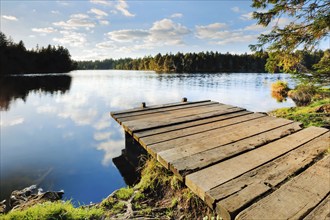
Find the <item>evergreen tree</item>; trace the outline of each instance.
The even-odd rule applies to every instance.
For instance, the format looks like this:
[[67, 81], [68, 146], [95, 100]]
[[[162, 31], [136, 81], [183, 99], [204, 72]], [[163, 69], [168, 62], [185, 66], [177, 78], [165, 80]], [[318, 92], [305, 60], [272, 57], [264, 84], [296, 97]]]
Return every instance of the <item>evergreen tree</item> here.
[[67, 72], [75, 69], [77, 64], [72, 60], [69, 51], [65, 48], [61, 46], [56, 47], [49, 45], [46, 48], [37, 46], [37, 49], [27, 50], [22, 40], [17, 44], [13, 42], [10, 38], [8, 40], [4, 33], [0, 32], [0, 58], [1, 64], [0, 71], [0, 75], [11, 74], [41, 73], [50, 73]]
[[254, 12], [253, 16], [260, 25], [267, 26], [272, 22], [284, 15], [295, 20], [282, 27], [275, 25], [269, 34], [261, 34], [258, 39], [258, 43], [249, 47], [254, 51], [266, 49], [269, 53], [269, 58], [267, 61], [266, 69], [271, 72], [280, 71], [293, 73], [301, 79], [311, 81], [329, 84], [329, 73], [324, 65], [315, 65], [311, 68], [303, 62], [304, 58], [301, 53], [297, 53], [297, 49], [300, 48], [309, 54], [316, 51], [318, 46], [323, 39], [329, 39], [330, 19], [330, 1], [326, 0], [289, 0], [285, 1], [281, 0], [253, 0], [252, 6], [257, 9], [262, 9], [262, 12]]

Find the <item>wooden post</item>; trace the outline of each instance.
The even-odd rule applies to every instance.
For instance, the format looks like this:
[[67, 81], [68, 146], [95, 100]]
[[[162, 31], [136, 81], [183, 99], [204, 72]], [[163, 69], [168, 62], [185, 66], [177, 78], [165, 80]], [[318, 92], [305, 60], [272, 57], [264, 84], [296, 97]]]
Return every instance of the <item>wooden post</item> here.
[[185, 97], [183, 97], [182, 100], [182, 102], [187, 102], [187, 98]]
[[146, 103], [144, 102], [141, 103], [141, 108], [145, 108], [146, 107]]

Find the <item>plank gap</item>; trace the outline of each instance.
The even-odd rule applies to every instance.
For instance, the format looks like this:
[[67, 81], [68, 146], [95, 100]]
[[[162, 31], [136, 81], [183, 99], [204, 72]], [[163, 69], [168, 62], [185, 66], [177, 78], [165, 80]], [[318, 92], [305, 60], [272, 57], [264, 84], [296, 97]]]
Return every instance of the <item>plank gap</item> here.
[[166, 104], [160, 105], [156, 105], [148, 106], [145, 108], [141, 108], [139, 107], [126, 110], [122, 110], [116, 111], [110, 113], [112, 117], [116, 117], [116, 115], [124, 114], [129, 113], [144, 111], [147, 111], [156, 109], [160, 109], [170, 107], [186, 105], [194, 104], [196, 103], [211, 102], [211, 100], [201, 100], [203, 101], [185, 102], [178, 102]]
[[[325, 152], [320, 152], [311, 162], [300, 168], [294, 172], [289, 176], [274, 186], [272, 184], [265, 182], [264, 183], [268, 188], [269, 186], [269, 190], [259, 195], [255, 198], [245, 204], [237, 210], [233, 212], [231, 216], [232, 216], [233, 219], [241, 212], [253, 204], [265, 198], [277, 190], [297, 176], [304, 172], [306, 170], [311, 167], [319, 161], [326, 157]], [[230, 195], [220, 199], [223, 200], [229, 197], [238, 193], [238, 191]], [[214, 205], [215, 207], [216, 203], [220, 201], [221, 200], [216, 200], [218, 201], [215, 201]], [[290, 153], [289, 151], [287, 154]], [[282, 157], [286, 155], [281, 156]]]
[[[184, 177], [187, 175], [209, 167], [222, 162], [241, 155], [246, 153], [247, 152], [254, 150], [267, 144], [269, 144], [289, 135], [293, 134], [299, 131], [297, 128], [297, 130], [293, 129], [288, 129], [289, 131], [280, 136], [270, 140], [268, 139], [263, 142], [262, 142], [252, 146], [254, 147], [247, 148], [241, 151], [239, 151], [228, 156], [213, 162], [207, 165], [193, 169], [189, 169], [185, 170], [182, 174], [181, 172], [178, 177], [183, 181], [184, 181]], [[244, 141], [273, 131], [283, 127], [285, 127], [289, 125], [299, 124], [301, 123], [292, 122], [294, 123], [287, 124], [267, 130], [257, 134], [243, 138], [244, 139], [237, 140], [231, 143], [223, 145], [220, 145], [214, 148], [206, 150], [207, 151], [201, 152], [201, 153], [205, 153], [210, 152], [215, 150], [215, 148], [222, 148], [228, 145], [235, 145], [236, 143]], [[173, 162], [169, 164], [172, 171], [176, 174], [177, 174], [177, 170], [175, 169], [175, 165], [174, 165], [176, 161]], [[183, 158], [178, 159], [180, 160], [185, 160], [185, 158], [188, 158], [196, 155], [200, 153], [195, 153], [197, 154], [190, 155]]]
[[[131, 130], [130, 128], [123, 125], [124, 129], [127, 129], [131, 135], [134, 135], [134, 133], [139, 132], [141, 132], [154, 129], [157, 128], [161, 128], [178, 125], [181, 124], [188, 122], [191, 122], [201, 120], [215, 117], [221, 115], [226, 115], [234, 112], [221, 112], [221, 113], [208, 116], [200, 117], [198, 118], [188, 119], [184, 121], [172, 122], [170, 122], [167, 124], [158, 125], [152, 126], [145, 128]], [[245, 109], [237, 109], [235, 112], [245, 111]]]
[[[177, 137], [172, 137], [171, 139], [167, 139], [155, 142], [151, 144], [148, 144], [148, 146], [150, 146], [164, 142], [180, 138], [185, 137], [191, 136], [192, 135], [199, 134], [215, 130], [221, 128], [225, 128], [230, 126], [239, 124], [243, 122], [246, 122], [256, 120], [261, 118], [262, 117], [267, 117], [263, 115], [262, 116], [260, 115], [259, 117], [251, 118], [243, 120], [229, 124], [229, 123], [225, 125], [220, 125], [216, 127], [204, 130], [194, 132], [190, 132], [186, 134], [175, 136]], [[195, 128], [199, 127], [200, 126], [204, 126], [208, 124], [213, 124], [214, 122], [213, 120], [212, 122], [195, 126], [192, 126]], [[170, 131], [168, 132], [161, 133], [162, 135], [166, 135], [166, 133], [169, 133], [174, 131]], [[235, 117], [235, 119], [236, 119], [247, 115], [243, 115], [241, 116]], [[228, 119], [225, 119], [218, 121], [218, 122], [227, 120]], [[193, 127], [188, 127], [188, 128], [192, 128]], [[234, 118], [230, 118], [229, 120]], [[181, 130], [183, 129], [178, 129]]]
[[[182, 126], [171, 126], [167, 128], [169, 129], [160, 129], [162, 128], [155, 129], [151, 129], [151, 131], [147, 132], [139, 132], [133, 133], [140, 138], [148, 137], [150, 136], [162, 134], [170, 132], [177, 131], [187, 128], [191, 128], [204, 125], [231, 119], [238, 117], [249, 115], [254, 113], [253, 112], [245, 111], [240, 111], [238, 112], [232, 112], [225, 115], [216, 116], [212, 118], [198, 120], [191, 122], [187, 122], [180, 124]], [[215, 120], [210, 120], [213, 119]]]

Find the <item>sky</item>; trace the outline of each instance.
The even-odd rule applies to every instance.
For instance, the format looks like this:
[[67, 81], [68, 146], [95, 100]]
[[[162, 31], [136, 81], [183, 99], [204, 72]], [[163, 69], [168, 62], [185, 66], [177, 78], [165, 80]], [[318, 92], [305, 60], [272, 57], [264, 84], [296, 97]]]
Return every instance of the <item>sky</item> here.
[[[257, 43], [257, 37], [262, 33], [266, 33], [270, 30], [272, 25], [284, 25], [289, 23], [291, 19], [283, 17], [271, 23], [270, 27], [263, 27], [257, 24], [251, 17], [253, 10], [250, 0], [237, 0], [233, 1], [219, 0], [206, 1], [198, 0], [191, 1], [187, 0], [159, 0], [147, 0], [143, 1], [137, 0], [82, 0], [60, 1], [53, 0], [49, 1], [29, 1], [1, 0], [1, 31], [12, 38], [16, 42], [22, 40], [28, 49], [50, 45], [60, 45], [68, 48], [73, 59], [78, 60], [90, 60], [112, 58], [116, 59], [127, 57], [135, 58], [160, 53], [164, 53], [215, 51], [223, 53], [252, 53], [247, 45]], [[329, 38], [320, 48], [325, 49], [329, 48]]]

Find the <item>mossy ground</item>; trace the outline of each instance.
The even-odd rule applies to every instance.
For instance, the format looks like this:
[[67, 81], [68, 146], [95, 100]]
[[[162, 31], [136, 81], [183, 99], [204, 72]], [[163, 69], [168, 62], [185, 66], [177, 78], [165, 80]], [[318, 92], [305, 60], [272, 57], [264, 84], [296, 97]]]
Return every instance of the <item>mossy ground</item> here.
[[27, 209], [20, 211], [16, 211], [14, 210], [5, 215], [0, 215], [0, 219], [7, 220], [32, 220], [41, 219], [39, 220], [48, 219], [89, 219], [99, 219], [104, 215], [104, 210], [96, 207], [75, 208], [70, 201], [62, 202], [61, 200], [56, 202], [46, 202], [39, 204], [37, 204]]
[[323, 89], [318, 90], [314, 95], [312, 99], [310, 104], [306, 106], [286, 108], [281, 108], [270, 112], [269, 115], [285, 118], [296, 121], [302, 122], [304, 127], [314, 126], [330, 128], [330, 89]]
[[208, 207], [170, 172], [164, 168], [154, 159], [151, 158], [146, 161], [145, 166], [142, 171], [141, 181], [133, 187], [122, 188], [114, 192], [100, 203], [93, 206], [74, 208], [70, 201], [38, 204], [23, 211], [12, 211], [6, 215], [0, 215], [0, 219], [8, 220], [25, 219], [29, 220], [36, 219], [129, 219], [147, 218], [160, 219], [205, 219], [206, 216], [210, 218], [216, 215]]
[[[120, 189], [101, 203], [101, 207], [106, 208], [106, 216], [109, 218], [137, 218], [142, 217], [146, 218], [167, 219], [202, 219], [206, 216], [211, 216], [215, 214], [195, 195], [187, 188], [170, 172], [164, 168], [154, 159], [150, 159], [146, 162], [145, 167], [142, 171], [141, 180], [137, 185], [131, 188]], [[125, 204], [119, 211], [117, 204], [121, 202]]]

